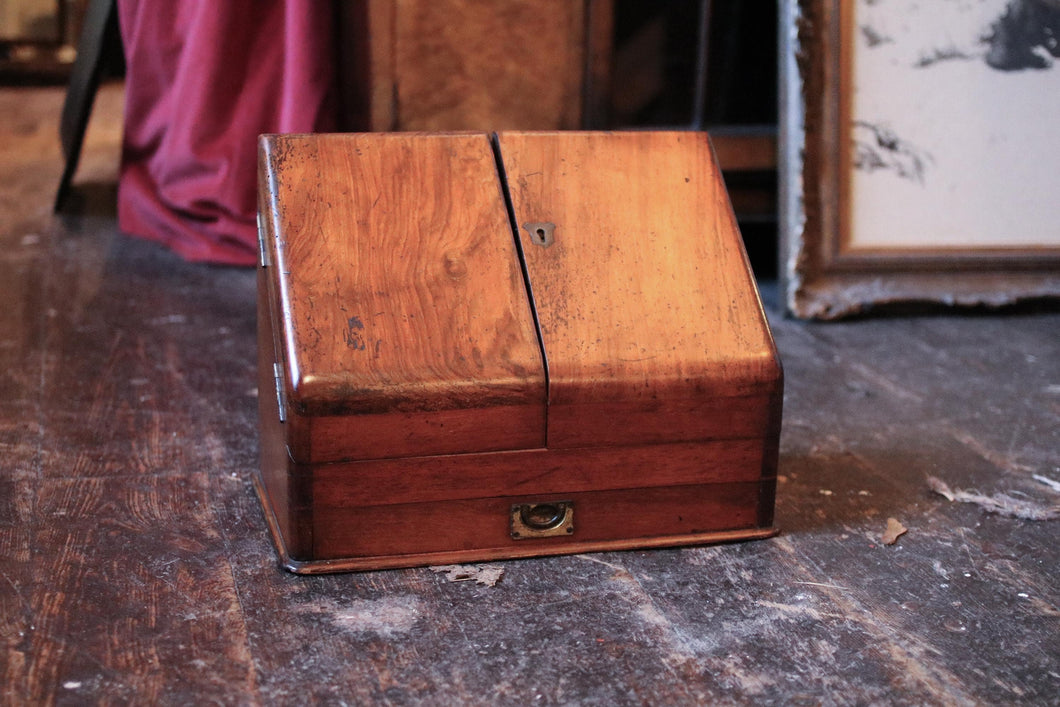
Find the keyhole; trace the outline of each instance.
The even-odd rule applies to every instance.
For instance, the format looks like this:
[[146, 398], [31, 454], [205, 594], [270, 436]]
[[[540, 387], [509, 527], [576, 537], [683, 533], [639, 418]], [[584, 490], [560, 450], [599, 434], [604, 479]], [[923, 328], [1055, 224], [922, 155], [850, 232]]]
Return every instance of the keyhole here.
[[554, 241], [554, 234], [555, 224], [548, 222], [538, 222], [536, 223], [527, 223], [522, 226], [528, 231], [532, 243], [544, 247], [549, 247]]

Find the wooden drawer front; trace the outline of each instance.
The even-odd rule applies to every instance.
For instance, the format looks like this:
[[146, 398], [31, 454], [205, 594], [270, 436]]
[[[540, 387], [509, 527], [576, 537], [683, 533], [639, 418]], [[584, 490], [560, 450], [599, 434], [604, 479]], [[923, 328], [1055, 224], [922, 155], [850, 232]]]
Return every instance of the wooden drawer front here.
[[[484, 557], [512, 557], [529, 553], [578, 552], [593, 548], [594, 543], [618, 541], [630, 548], [638, 546], [643, 539], [668, 537], [680, 538], [722, 531], [758, 529], [762, 481], [563, 494], [544, 497], [525, 496], [366, 507], [317, 507], [314, 511], [314, 559], [364, 558], [480, 550]], [[568, 500], [574, 502], [574, 534], [565, 537], [513, 540], [510, 535], [509, 514], [512, 503], [539, 502], [546, 500]]]

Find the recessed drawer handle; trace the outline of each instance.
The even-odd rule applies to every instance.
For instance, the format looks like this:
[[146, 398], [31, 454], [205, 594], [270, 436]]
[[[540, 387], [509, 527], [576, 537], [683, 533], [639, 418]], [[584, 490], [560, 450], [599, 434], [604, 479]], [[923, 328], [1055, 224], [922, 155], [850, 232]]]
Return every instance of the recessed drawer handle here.
[[513, 504], [510, 511], [511, 537], [516, 540], [570, 535], [574, 533], [573, 516], [574, 510], [572, 501], [549, 501], [551, 502]]

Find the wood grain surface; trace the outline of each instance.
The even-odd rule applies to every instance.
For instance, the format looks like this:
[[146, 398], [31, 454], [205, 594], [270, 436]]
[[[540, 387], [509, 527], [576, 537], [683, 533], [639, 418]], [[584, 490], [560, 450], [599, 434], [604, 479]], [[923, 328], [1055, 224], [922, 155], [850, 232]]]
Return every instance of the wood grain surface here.
[[[677, 486], [760, 481], [763, 455], [761, 440], [727, 440], [667, 445], [664, 450], [654, 445], [621, 448], [607, 447], [572, 450], [532, 450], [336, 463], [300, 470], [312, 481], [314, 498], [320, 505], [337, 507], [399, 504], [414, 500], [428, 502], [497, 496], [551, 495], [598, 490], [638, 489], [654, 486]], [[651, 475], [643, 471], [652, 467]]]
[[501, 3], [472, 0], [400, 0], [394, 4], [393, 46], [395, 123], [391, 130], [423, 130], [570, 129], [580, 127], [586, 58], [586, 3], [563, 0], [509, 0]]
[[[279, 324], [292, 453], [299, 461], [537, 447], [544, 445], [545, 372], [492, 153], [485, 135], [464, 134], [431, 137], [398, 135], [275, 136], [262, 138], [263, 214], [273, 266], [268, 271]], [[360, 432], [351, 433], [349, 418], [318, 429], [312, 417], [355, 415], [362, 419]]]
[[[514, 704], [1053, 704], [1060, 684], [1060, 524], [1005, 517], [931, 494], [925, 479], [1048, 505], [1060, 498], [1040, 477], [1059, 481], [1056, 450], [1060, 448], [1060, 314], [1041, 311], [875, 318], [830, 325], [785, 320], [769, 294], [765, 299], [786, 374], [786, 403], [777, 488], [777, 539], [709, 547], [599, 553], [498, 562], [502, 577], [492, 588], [424, 568], [298, 578], [279, 567], [251, 480], [258, 463], [254, 273], [185, 263], [153, 245], [121, 236], [114, 215], [122, 107], [120, 87], [109, 86], [98, 97], [68, 215], [51, 216], [51, 200], [61, 172], [57, 131], [63, 89], [0, 89], [0, 453], [0, 704], [30, 704]], [[909, 528], [893, 546], [881, 545], [888, 516]]]
[[[652, 430], [640, 432], [666, 419], [672, 439], [700, 439], [718, 434], [714, 415], [698, 415], [689, 402], [756, 396], [764, 411], [770, 394], [779, 386], [779, 363], [728, 199], [705, 133], [505, 133], [498, 139], [536, 309], [549, 375], [549, 447], [583, 446], [624, 439], [630, 444], [659, 436]], [[534, 242], [529, 224], [554, 224], [553, 242], [545, 247]], [[596, 420], [600, 425], [583, 428], [579, 420]]]

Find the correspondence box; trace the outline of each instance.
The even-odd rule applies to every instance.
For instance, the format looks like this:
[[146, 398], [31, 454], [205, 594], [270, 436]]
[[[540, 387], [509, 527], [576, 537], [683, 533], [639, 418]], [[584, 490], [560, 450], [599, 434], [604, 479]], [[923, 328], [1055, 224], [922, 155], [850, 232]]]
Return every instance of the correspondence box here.
[[260, 143], [259, 389], [263, 463], [258, 488], [283, 565], [297, 573], [354, 570], [761, 538], [771, 535], [782, 396], [781, 368], [710, 143], [703, 133], [511, 133], [497, 134], [387, 134], [264, 136]]

